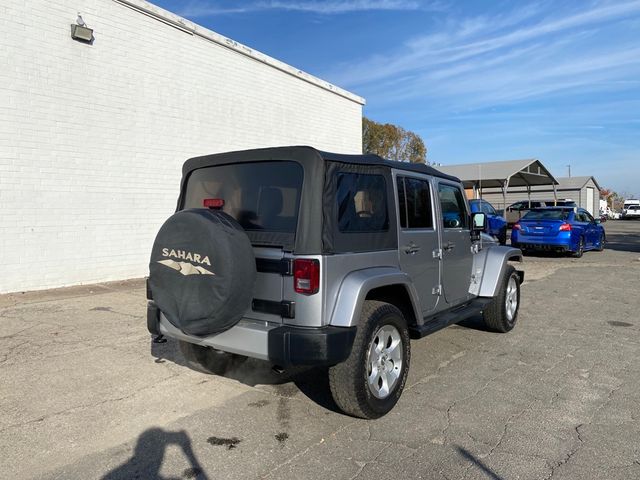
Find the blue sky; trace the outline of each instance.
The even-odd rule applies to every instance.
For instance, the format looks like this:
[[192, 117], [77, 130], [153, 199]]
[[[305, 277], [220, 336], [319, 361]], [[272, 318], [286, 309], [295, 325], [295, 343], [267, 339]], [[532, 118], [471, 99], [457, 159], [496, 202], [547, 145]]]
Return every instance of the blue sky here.
[[602, 186], [640, 197], [640, 0], [555, 1], [351, 0], [190, 0], [151, 0], [156, 4], [217, 32], [367, 98], [364, 114], [373, 120], [398, 124], [421, 135], [427, 144], [429, 161], [448, 164], [538, 157], [557, 177], [566, 176], [569, 164], [573, 176], [593, 174]]

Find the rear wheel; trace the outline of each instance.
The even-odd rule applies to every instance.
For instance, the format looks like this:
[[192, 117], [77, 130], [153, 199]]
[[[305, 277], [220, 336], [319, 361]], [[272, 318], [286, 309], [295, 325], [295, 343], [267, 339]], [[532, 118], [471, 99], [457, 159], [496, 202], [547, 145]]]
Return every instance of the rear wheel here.
[[599, 240], [597, 245], [598, 245], [597, 249], [595, 249], [599, 252], [601, 252], [604, 250], [605, 246], [606, 238], [604, 233], [601, 233]]
[[577, 248], [571, 255], [575, 258], [580, 258], [583, 256], [584, 250], [584, 241], [583, 237], [580, 237]]
[[225, 352], [209, 347], [195, 344], [183, 341], [178, 341], [179, 347], [189, 367], [199, 372], [218, 375], [222, 375], [232, 366], [240, 363], [247, 359], [245, 357]]
[[378, 418], [389, 412], [396, 404], [402, 393], [408, 373], [410, 360], [410, 342], [408, 328], [400, 310], [391, 304], [377, 301], [365, 301], [351, 353], [345, 362], [329, 368], [329, 379], [332, 395], [339, 408], [346, 413], [358, 417], [368, 419]]
[[513, 266], [507, 265], [499, 286], [498, 292], [492, 303], [484, 310], [484, 321], [488, 328], [495, 331], [504, 333], [512, 330], [516, 323], [519, 309], [520, 291], [520, 287], [519, 278]]

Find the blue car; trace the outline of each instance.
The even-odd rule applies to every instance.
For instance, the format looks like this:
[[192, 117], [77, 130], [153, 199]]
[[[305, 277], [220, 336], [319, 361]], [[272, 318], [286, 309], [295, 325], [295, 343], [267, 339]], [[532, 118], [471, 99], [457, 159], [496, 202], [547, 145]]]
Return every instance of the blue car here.
[[472, 213], [481, 212], [485, 212], [487, 219], [487, 228], [486, 233], [493, 236], [498, 239], [499, 243], [502, 245], [506, 245], [507, 235], [507, 222], [505, 218], [499, 215], [493, 206], [487, 201], [481, 199], [469, 200], [470, 207]]
[[571, 253], [575, 257], [580, 258], [584, 251], [591, 250], [603, 251], [605, 243], [605, 231], [599, 219], [595, 219], [584, 209], [572, 207], [549, 207], [545, 208], [537, 208], [530, 211], [513, 226], [511, 236], [511, 245], [524, 250], [551, 250]]

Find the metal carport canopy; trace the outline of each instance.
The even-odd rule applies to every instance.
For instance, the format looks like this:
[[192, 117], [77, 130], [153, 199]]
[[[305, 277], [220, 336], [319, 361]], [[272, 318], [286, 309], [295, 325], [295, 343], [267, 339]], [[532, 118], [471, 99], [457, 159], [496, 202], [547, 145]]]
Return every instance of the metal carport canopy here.
[[510, 186], [524, 186], [559, 185], [557, 181], [538, 159], [524, 159], [522, 160], [514, 160], [439, 166], [435, 168], [445, 173], [457, 177], [461, 180], [466, 188], [502, 188]]

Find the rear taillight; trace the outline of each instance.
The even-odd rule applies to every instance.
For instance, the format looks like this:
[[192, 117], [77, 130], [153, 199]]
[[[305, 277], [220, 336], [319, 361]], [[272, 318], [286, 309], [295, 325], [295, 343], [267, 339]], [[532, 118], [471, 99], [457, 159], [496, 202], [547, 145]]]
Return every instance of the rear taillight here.
[[519, 223], [515, 223], [512, 228], [514, 230], [521, 230], [521, 225]]
[[571, 231], [572, 229], [571, 225], [567, 223], [560, 224], [559, 231]]
[[320, 279], [320, 264], [318, 260], [312, 259], [295, 259], [293, 264], [294, 276], [294, 290], [298, 293], [311, 295], [316, 293], [319, 291]]

